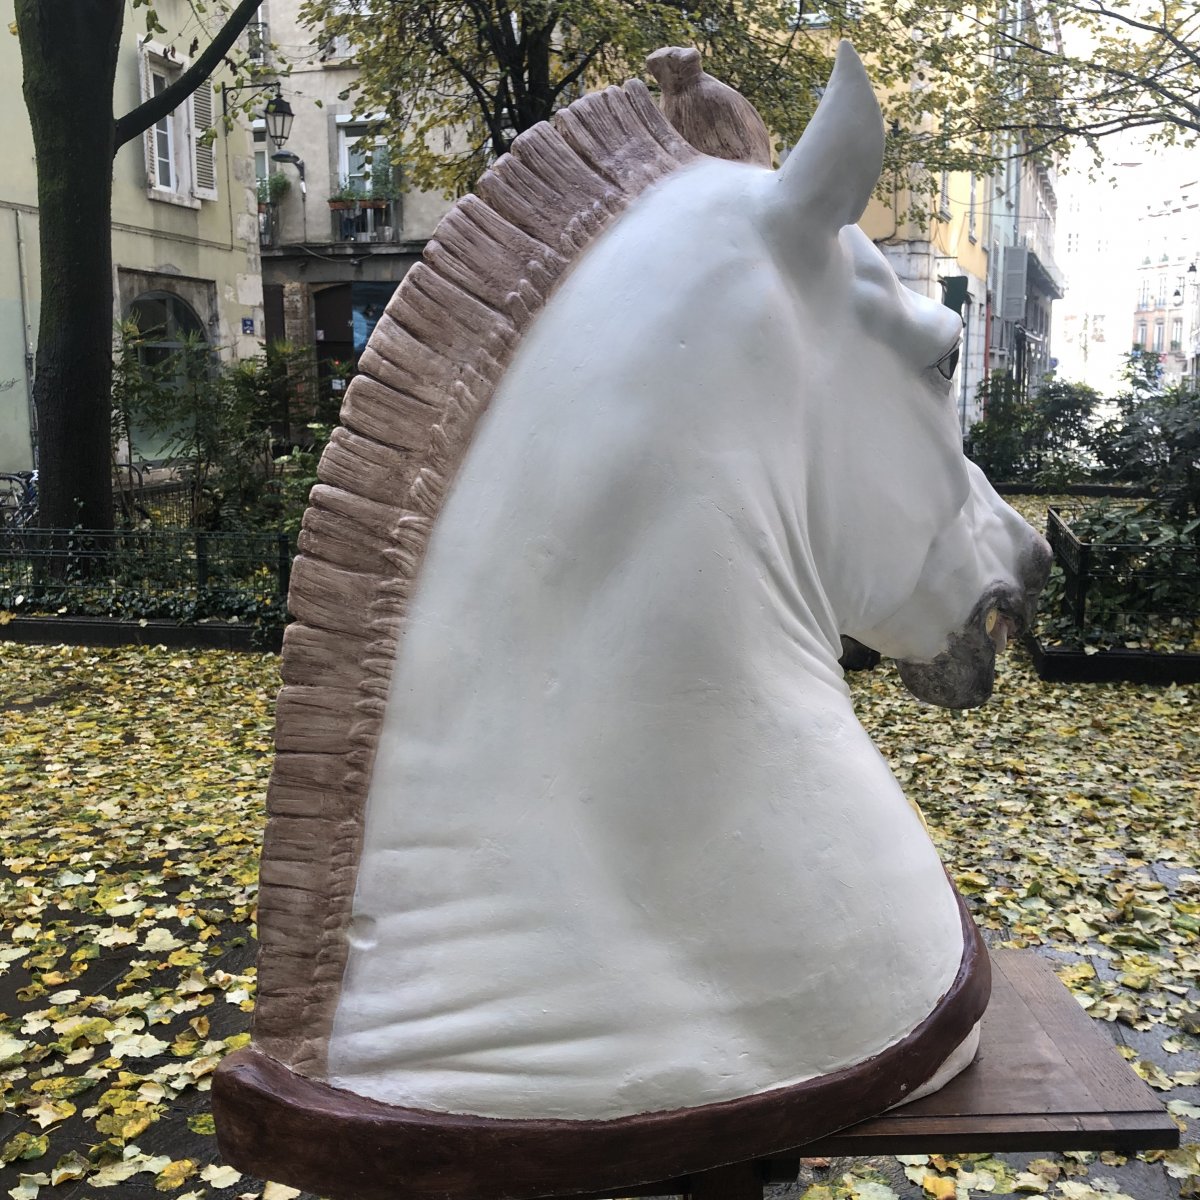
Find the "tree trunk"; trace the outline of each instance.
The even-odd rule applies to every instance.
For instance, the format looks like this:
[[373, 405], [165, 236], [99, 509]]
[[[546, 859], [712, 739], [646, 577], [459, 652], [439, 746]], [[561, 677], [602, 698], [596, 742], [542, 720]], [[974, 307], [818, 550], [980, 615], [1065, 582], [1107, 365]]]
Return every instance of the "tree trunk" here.
[[41, 300], [34, 386], [39, 476], [40, 525], [56, 527], [112, 528], [110, 463], [111, 381], [114, 320], [111, 239], [112, 180], [114, 145], [113, 91], [125, 0], [17, 0], [16, 13], [23, 63], [23, 90], [30, 117], [37, 163], [41, 268]]

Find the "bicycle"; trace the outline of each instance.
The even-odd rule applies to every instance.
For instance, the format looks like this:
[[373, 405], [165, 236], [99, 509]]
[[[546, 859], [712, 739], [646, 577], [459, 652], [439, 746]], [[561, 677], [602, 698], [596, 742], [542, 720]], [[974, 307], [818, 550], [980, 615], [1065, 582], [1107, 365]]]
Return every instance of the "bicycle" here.
[[21, 471], [13, 473], [0, 473], [0, 528], [19, 529], [36, 526], [38, 517], [38, 473], [34, 471]]

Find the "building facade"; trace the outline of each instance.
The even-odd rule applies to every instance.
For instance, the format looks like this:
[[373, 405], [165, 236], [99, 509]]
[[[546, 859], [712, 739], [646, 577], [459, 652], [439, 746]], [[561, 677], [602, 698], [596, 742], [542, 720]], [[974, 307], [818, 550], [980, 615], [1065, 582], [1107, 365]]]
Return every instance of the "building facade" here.
[[[219, 95], [211, 81], [143, 137], [121, 147], [114, 161], [112, 231], [115, 338], [120, 321], [136, 319], [151, 348], [169, 349], [184, 337], [201, 338], [224, 360], [257, 353], [264, 330], [253, 161], [248, 131], [235, 127], [227, 132], [219, 118]], [[0, 90], [9, 117], [0, 134], [5, 170], [0, 177], [0, 471], [28, 470], [36, 464], [36, 429], [32, 393], [40, 297], [39, 218], [32, 137], [21, 89], [22, 69], [17, 38], [0, 39]], [[194, 10], [183, 0], [159, 0], [156, 13], [169, 32], [149, 39], [131, 18], [123, 29], [113, 105], [118, 115], [129, 111], [186, 70], [196, 34]], [[12, 0], [0, 0], [5, 25], [14, 20]], [[190, 21], [188, 34], [171, 37]]]
[[991, 180], [990, 288], [992, 299], [988, 336], [988, 371], [1005, 371], [1024, 395], [1035, 389], [1058, 366], [1052, 351], [1052, 306], [1065, 295], [1066, 281], [1055, 260], [1055, 241], [1058, 207], [1056, 187], [1057, 173], [1054, 163], [1013, 154]]
[[254, 125], [256, 171], [263, 182], [260, 218], [262, 266], [268, 338], [315, 348], [321, 389], [337, 393], [355, 364], [380, 313], [408, 268], [417, 260], [449, 201], [407, 186], [403, 169], [390, 166], [389, 148], [377, 134], [369, 114], [358, 113], [347, 92], [356, 74], [350, 46], [343, 37], [321, 38], [299, 22], [300, 0], [264, 0], [260, 13], [268, 66], [273, 55], [289, 66], [281, 90], [295, 116], [285, 147], [271, 141], [262, 120]]
[[1132, 347], [1157, 355], [1167, 385], [1200, 379], [1200, 177], [1166, 179], [1145, 198], [1134, 229], [1139, 252], [1133, 275], [1135, 302], [1132, 325]]

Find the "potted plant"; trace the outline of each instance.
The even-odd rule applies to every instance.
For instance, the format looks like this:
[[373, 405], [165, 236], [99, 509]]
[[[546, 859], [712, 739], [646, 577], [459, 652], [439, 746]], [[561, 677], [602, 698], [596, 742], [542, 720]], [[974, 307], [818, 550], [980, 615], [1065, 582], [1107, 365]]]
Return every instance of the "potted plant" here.
[[270, 206], [278, 204], [290, 189], [290, 180], [282, 172], [276, 172], [258, 180], [257, 185], [257, 192], [258, 204], [260, 212], [265, 211]]
[[378, 173], [373, 173], [368, 182], [368, 192], [363, 201], [364, 205], [372, 208], [383, 209], [399, 197], [399, 190], [395, 178], [395, 174], [390, 165], [382, 168]]
[[328, 198], [328, 204], [331, 210], [342, 210], [354, 208], [364, 198], [364, 189], [359, 181], [344, 178], [338, 181], [338, 185], [330, 191]]

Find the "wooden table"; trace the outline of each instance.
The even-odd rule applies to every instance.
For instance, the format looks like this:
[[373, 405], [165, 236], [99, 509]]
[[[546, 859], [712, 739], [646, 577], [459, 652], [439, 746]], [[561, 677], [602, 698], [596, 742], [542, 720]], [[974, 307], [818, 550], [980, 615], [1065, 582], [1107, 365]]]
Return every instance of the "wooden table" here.
[[733, 1165], [689, 1177], [624, 1190], [627, 1196], [683, 1195], [698, 1200], [760, 1200], [765, 1184], [796, 1179], [800, 1158], [936, 1152], [967, 1153], [1110, 1149], [1125, 1152], [1179, 1146], [1180, 1133], [1162, 1103], [1121, 1057], [1109, 1036], [1084, 1013], [1045, 960], [1025, 951], [993, 952], [993, 993], [983, 1021], [980, 1053], [971, 1067], [936, 1094], [785, 1154]]

